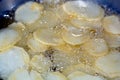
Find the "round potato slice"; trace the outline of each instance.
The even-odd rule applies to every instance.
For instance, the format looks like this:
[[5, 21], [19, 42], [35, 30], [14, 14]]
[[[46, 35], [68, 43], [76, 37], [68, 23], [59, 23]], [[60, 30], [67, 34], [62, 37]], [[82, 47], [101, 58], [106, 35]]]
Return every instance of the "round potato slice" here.
[[117, 35], [114, 34], [106, 33], [104, 35], [104, 39], [105, 39], [109, 47], [114, 48], [120, 47], [120, 35], [115, 34]]
[[35, 2], [29, 1], [31, 2], [28, 2], [24, 4], [17, 9], [15, 13], [15, 20], [26, 24], [30, 24], [33, 23], [41, 17], [42, 9], [43, 11], [43, 6], [42, 5]]
[[88, 39], [89, 41], [90, 36], [89, 38], [89, 33], [87, 29], [81, 28], [76, 28], [70, 25], [68, 25], [66, 29], [63, 31], [62, 36], [63, 40], [67, 43], [73, 45], [79, 45], [85, 43]]
[[51, 61], [43, 55], [41, 54], [39, 55], [37, 55], [33, 57], [30, 64], [31, 64], [32, 68], [36, 70], [41, 73], [44, 73], [50, 70], [50, 66], [52, 65]]
[[35, 32], [34, 32], [33, 36], [34, 34], [34, 38], [44, 44], [52, 46], [60, 45], [64, 43], [64, 42], [59, 34], [56, 34], [58, 33], [54, 31], [54, 30], [46, 28], [42, 29], [39, 29]]
[[19, 32], [13, 29], [7, 28], [5, 29], [0, 30], [0, 51], [4, 51], [6, 49], [11, 47], [18, 42], [21, 38], [21, 36]]
[[106, 74], [106, 76], [110, 77], [111, 78], [120, 77], [120, 67], [119, 69], [120, 63], [120, 52], [115, 52], [117, 51], [113, 52], [115, 51], [111, 52], [109, 52], [111, 53], [107, 55], [99, 58], [96, 60], [96, 67], [100, 69], [99, 70]]
[[32, 35], [30, 35], [30, 37], [28, 39], [27, 44], [30, 49], [34, 52], [43, 52], [47, 50], [48, 48], [48, 46], [41, 43], [37, 40], [34, 39]]
[[94, 56], [102, 56], [108, 53], [108, 47], [105, 40], [100, 38], [96, 38], [98, 39], [92, 39], [87, 42], [83, 45], [83, 48], [90, 54]]
[[43, 80], [43, 79], [40, 74], [41, 73], [37, 73], [37, 72], [32, 70], [30, 73], [28, 70], [24, 69], [19, 69], [17, 70], [11, 74], [8, 78], [8, 80]]
[[29, 56], [26, 51], [22, 48], [18, 47], [13, 47], [5, 51], [1, 52], [0, 53], [0, 76], [4, 78], [8, 77], [12, 72], [19, 68], [27, 68], [29, 63]]
[[68, 80], [64, 75], [59, 72], [49, 72], [46, 76], [45, 80]]
[[63, 8], [65, 12], [69, 15], [72, 15], [82, 18], [89, 20], [98, 20], [102, 18], [103, 18], [104, 14], [104, 11], [99, 5], [92, 2], [81, 0], [76, 0], [72, 1], [67, 1], [64, 5], [63, 3]]
[[120, 22], [119, 17], [118, 17], [114, 15], [110, 16], [108, 16], [103, 19], [103, 26], [105, 30], [106, 31], [112, 34], [120, 34]]
[[38, 27], [40, 24], [40, 27], [51, 27], [49, 28], [54, 27], [61, 22], [59, 18], [56, 14], [55, 10], [53, 9], [49, 9], [45, 11], [44, 12], [39, 22], [39, 23]]
[[71, 80], [108, 80], [100, 76], [95, 76], [84, 73], [79, 71], [74, 71], [76, 72], [72, 72], [69, 76], [68, 74], [68, 79]]

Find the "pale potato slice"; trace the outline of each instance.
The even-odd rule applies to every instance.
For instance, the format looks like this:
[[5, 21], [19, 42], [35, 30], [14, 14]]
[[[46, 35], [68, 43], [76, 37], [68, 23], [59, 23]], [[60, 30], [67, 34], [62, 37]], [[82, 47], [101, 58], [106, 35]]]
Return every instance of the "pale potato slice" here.
[[11, 47], [18, 42], [21, 38], [21, 36], [19, 32], [13, 29], [7, 28], [0, 30], [0, 51], [4, 51], [6, 49]]
[[25, 50], [23, 48], [17, 47], [16, 48], [15, 46], [5, 51], [1, 52], [0, 53], [0, 76], [4, 78], [8, 77], [11, 73], [17, 69], [22, 68], [27, 68], [29, 63], [29, 56]]
[[96, 60], [96, 67], [101, 71], [107, 75], [104, 76], [107, 76], [111, 78], [120, 77], [120, 67], [119, 69], [120, 63], [120, 52], [113, 52], [115, 51], [112, 52], [109, 54], [105, 56], [101, 57]]
[[39, 22], [39, 26], [42, 27], [50, 27], [48, 28], [54, 27], [61, 22], [59, 18], [56, 14], [55, 10], [53, 9], [49, 9], [45, 11], [44, 11], [42, 16]]
[[27, 42], [28, 47], [34, 52], [43, 52], [47, 50], [48, 48], [48, 46], [41, 43], [37, 40], [34, 39], [32, 35], [30, 35]]
[[78, 17], [83, 18], [87, 20], [98, 20], [102, 18], [103, 18], [104, 14], [104, 10], [97, 4], [92, 2], [81, 0], [75, 0], [73, 1], [67, 1], [64, 5], [63, 3], [63, 8], [65, 12], [69, 15], [73, 15]]
[[30, 24], [33, 23], [41, 17], [42, 9], [43, 11], [43, 6], [42, 5], [35, 2], [29, 1], [31, 2], [28, 2], [24, 4], [17, 9], [15, 13], [15, 20], [26, 24]]
[[115, 16], [116, 15], [112, 15], [110, 16], [106, 16], [103, 20], [103, 26], [105, 30], [106, 31], [113, 34], [120, 34], [120, 22], [119, 17]]
[[91, 29], [98, 28], [102, 25], [102, 22], [100, 21], [89, 21], [77, 18], [74, 18], [70, 20], [70, 23], [74, 25], [75, 27], [79, 28], [83, 27], [81, 28], [87, 28]]
[[90, 66], [87, 64], [80, 63], [78, 64], [69, 66], [64, 69], [62, 73], [66, 76], [70, 75], [71, 73], [77, 71], [81, 71], [89, 74], [92, 75], [96, 74], [96, 68], [95, 70], [94, 66]]
[[115, 48], [120, 47], [120, 35], [115, 34], [117, 35], [114, 34], [106, 33], [104, 35], [104, 39], [105, 39], [109, 47]]
[[90, 54], [94, 56], [102, 56], [108, 53], [108, 47], [105, 40], [100, 38], [96, 38], [98, 39], [92, 39], [87, 42], [83, 45], [83, 48]]
[[50, 70], [50, 66], [52, 65], [51, 61], [43, 55], [41, 54], [39, 55], [35, 55], [32, 59], [30, 65], [31, 63], [31, 67], [41, 73], [45, 73]]
[[90, 36], [89, 38], [89, 33], [87, 29], [81, 28], [75, 28], [74, 26], [70, 25], [68, 25], [66, 29], [63, 31], [62, 36], [63, 40], [67, 43], [73, 45], [79, 45], [85, 43], [88, 39], [89, 41]]
[[69, 76], [68, 74], [68, 79], [71, 80], [108, 80], [100, 76], [95, 76], [84, 73], [79, 71], [74, 71], [76, 72], [72, 72]]
[[40, 74], [40, 73], [37, 72], [32, 70], [32, 71], [29, 72], [28, 70], [24, 69], [19, 69], [17, 70], [11, 74], [8, 78], [8, 80], [43, 80], [43, 79]]
[[45, 80], [68, 80], [62, 73], [58, 72], [49, 72], [46, 76]]
[[13, 23], [8, 26], [9, 28], [14, 29], [20, 32], [25, 31], [26, 27], [25, 25], [20, 22], [15, 22]]
[[60, 45], [64, 43], [64, 42], [61, 37], [61, 35], [60, 35], [52, 29], [45, 28], [43, 29], [39, 29], [35, 32], [34, 32], [33, 36], [34, 34], [34, 38], [44, 44], [52, 46]]

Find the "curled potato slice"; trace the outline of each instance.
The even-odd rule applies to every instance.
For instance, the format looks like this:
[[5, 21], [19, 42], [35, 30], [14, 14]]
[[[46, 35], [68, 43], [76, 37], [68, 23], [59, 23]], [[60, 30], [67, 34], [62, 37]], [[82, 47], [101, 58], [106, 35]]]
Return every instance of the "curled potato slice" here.
[[90, 38], [88, 33], [89, 33], [87, 29], [81, 28], [76, 28], [70, 25], [69, 24], [63, 32], [62, 35], [63, 40], [67, 43], [73, 45], [79, 45], [85, 43], [88, 39], [89, 41], [89, 37]]
[[29, 56], [25, 50], [23, 48], [17, 47], [16, 48], [15, 46], [5, 51], [1, 52], [0, 53], [0, 76], [4, 78], [8, 77], [11, 73], [17, 69], [22, 68], [27, 68], [29, 63]]
[[47, 50], [48, 48], [48, 46], [41, 43], [37, 40], [34, 39], [32, 35], [30, 35], [27, 42], [28, 47], [30, 47], [30, 49], [34, 52], [43, 52]]
[[92, 39], [87, 42], [83, 45], [83, 48], [90, 54], [94, 56], [102, 56], [108, 53], [108, 47], [105, 40], [100, 38], [96, 38], [98, 39]]
[[51, 61], [43, 55], [41, 54], [37, 56], [36, 54], [32, 59], [30, 65], [31, 63], [32, 68], [36, 70], [41, 73], [44, 73], [50, 70], [50, 66], [52, 65]]
[[0, 30], [0, 51], [4, 51], [6, 49], [11, 47], [18, 42], [21, 38], [21, 36], [19, 32], [13, 29], [7, 28], [5, 29]]
[[104, 14], [104, 10], [98, 5], [92, 2], [81, 0], [77, 0], [73, 1], [69, 1], [64, 4], [63, 3], [63, 8], [65, 12], [69, 15], [72, 15], [82, 18], [89, 20], [98, 20], [102, 18], [103, 18]]
[[72, 72], [69, 76], [68, 74], [68, 79], [71, 80], [106, 80], [106, 79], [100, 76], [95, 76], [84, 73], [79, 71], [74, 71], [76, 72]]
[[31, 2], [28, 2], [24, 4], [17, 9], [15, 13], [15, 20], [26, 24], [29, 24], [33, 23], [41, 17], [42, 9], [43, 11], [43, 6], [35, 2], [29, 1]]
[[120, 22], [119, 17], [118, 17], [114, 15], [110, 16], [108, 16], [103, 19], [103, 26], [105, 30], [106, 31], [112, 34], [120, 34]]
[[47, 73], [45, 80], [68, 80], [62, 73], [58, 72], [51, 72]]
[[17, 70], [11, 74], [8, 78], [8, 80], [43, 80], [43, 79], [40, 74], [40, 73], [37, 72], [33, 70], [29, 72], [28, 70], [24, 69], [19, 69]]
[[120, 77], [120, 67], [119, 69], [120, 63], [120, 52], [115, 52], [117, 51], [113, 52], [115, 51], [111, 52], [109, 52], [111, 53], [107, 55], [99, 58], [96, 60], [96, 64], [95, 64], [98, 69], [104, 73], [105, 73], [105, 76], [107, 76], [111, 78]]
[[39, 29], [35, 32], [34, 32], [33, 36], [34, 34], [34, 38], [44, 44], [52, 46], [60, 45], [64, 43], [64, 42], [59, 34], [56, 34], [58, 33], [54, 31], [54, 30], [46, 28], [42, 29]]

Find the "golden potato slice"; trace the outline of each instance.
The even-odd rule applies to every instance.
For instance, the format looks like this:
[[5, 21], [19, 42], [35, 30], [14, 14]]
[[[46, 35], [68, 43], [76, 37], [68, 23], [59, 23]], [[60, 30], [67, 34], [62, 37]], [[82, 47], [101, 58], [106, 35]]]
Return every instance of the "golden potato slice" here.
[[85, 43], [88, 39], [89, 41], [90, 36], [89, 38], [89, 33], [87, 29], [81, 28], [76, 28], [71, 25], [68, 25], [66, 29], [63, 31], [62, 36], [63, 40], [67, 43], [73, 45], [79, 45]]
[[1, 52], [0, 53], [0, 76], [4, 78], [6, 78], [13, 72], [17, 69], [22, 68], [28, 68], [29, 62], [29, 56], [27, 52], [22, 48], [20, 47], [15, 47], [15, 46], [5, 51]]
[[48, 46], [41, 43], [37, 40], [34, 39], [32, 35], [30, 35], [27, 42], [28, 47], [34, 52], [43, 52], [47, 50], [48, 48]]
[[111, 52], [109, 52], [111, 53], [107, 55], [99, 58], [96, 60], [96, 64], [95, 64], [98, 69], [100, 69], [98, 70], [104, 72], [102, 74], [106, 73], [105, 74], [105, 76], [112, 78], [119, 77], [120, 77], [120, 67], [119, 69], [120, 63], [120, 52], [115, 52], [117, 51], [113, 52], [115, 51]]
[[83, 45], [83, 48], [90, 54], [94, 56], [102, 56], [108, 53], [108, 47], [105, 40], [100, 38], [96, 38], [98, 39], [92, 39], [87, 42]]
[[56, 34], [58, 33], [54, 31], [54, 30], [46, 28], [42, 29], [39, 29], [35, 32], [34, 32], [33, 36], [34, 34], [34, 38], [44, 44], [52, 46], [60, 45], [64, 43], [64, 42], [59, 34]]
[[120, 22], [119, 17], [118, 17], [114, 15], [110, 16], [106, 16], [103, 20], [103, 26], [105, 30], [106, 31], [112, 34], [120, 34]]
[[81, 0], [77, 0], [73, 1], [68, 1], [64, 4], [63, 5], [63, 10], [69, 15], [73, 15], [78, 17], [83, 18], [87, 20], [98, 20], [102, 18], [103, 18], [104, 14], [104, 10], [97, 4], [92, 2]]
[[26, 24], [30, 24], [33, 23], [41, 17], [42, 9], [43, 11], [43, 6], [42, 5], [35, 2], [29, 1], [31, 2], [28, 2], [24, 4], [17, 9], [15, 13], [15, 20]]
[[35, 55], [32, 59], [30, 65], [31, 63], [31, 67], [41, 73], [44, 73], [50, 70], [50, 66], [52, 65], [51, 61], [43, 55], [41, 54], [39, 55]]
[[43, 80], [43, 79], [40, 74], [40, 73], [37, 72], [33, 70], [29, 72], [28, 70], [24, 69], [19, 69], [17, 70], [11, 74], [8, 78], [8, 80]]
[[45, 80], [68, 80], [62, 73], [58, 72], [51, 72], [47, 73]]
[[100, 76], [95, 76], [84, 73], [79, 71], [74, 71], [76, 72], [72, 72], [69, 76], [68, 74], [68, 79], [71, 80], [108, 80]]
[[4, 51], [6, 49], [11, 47], [18, 42], [21, 38], [21, 36], [19, 32], [13, 29], [7, 28], [0, 30], [0, 51]]

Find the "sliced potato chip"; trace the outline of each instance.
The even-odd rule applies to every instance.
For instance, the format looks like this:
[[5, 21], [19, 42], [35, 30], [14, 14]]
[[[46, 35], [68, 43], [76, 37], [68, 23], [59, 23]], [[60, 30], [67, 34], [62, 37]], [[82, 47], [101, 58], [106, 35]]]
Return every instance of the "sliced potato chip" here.
[[48, 48], [48, 46], [41, 43], [37, 40], [34, 39], [32, 35], [30, 35], [30, 37], [28, 39], [27, 44], [29, 48], [30, 46], [30, 49], [34, 52], [43, 52], [47, 50]]
[[105, 33], [104, 35], [104, 39], [105, 39], [109, 47], [115, 48], [120, 47], [120, 35], [117, 35], [116, 33], [116, 35], [108, 33]]
[[0, 30], [0, 51], [2, 51], [13, 46], [15, 44], [21, 39], [21, 36], [19, 32], [13, 29], [7, 28]]
[[96, 38], [98, 39], [92, 39], [87, 42], [83, 45], [83, 48], [90, 54], [94, 56], [102, 56], [108, 53], [108, 47], [105, 40], [100, 38]]
[[55, 11], [53, 10], [55, 9], [51, 9], [44, 11], [44, 12], [39, 22], [40, 27], [54, 27], [61, 22], [58, 16], [57, 16]]
[[72, 72], [69, 76], [68, 74], [68, 79], [71, 80], [108, 80], [100, 76], [95, 76], [84, 73], [79, 71], [74, 71], [76, 72]]
[[96, 60], [96, 67], [98, 67], [100, 71], [101, 71], [106, 74], [106, 76], [110, 77], [111, 78], [120, 77], [120, 67], [119, 69], [120, 63], [120, 52], [111, 52], [111, 53], [105, 56], [101, 57]]
[[103, 19], [103, 26], [105, 30], [106, 31], [113, 34], [120, 34], [120, 22], [119, 17], [118, 17], [114, 15], [110, 16], [108, 16]]
[[15, 20], [26, 24], [30, 24], [33, 23], [41, 17], [42, 9], [43, 11], [43, 6], [42, 5], [35, 2], [29, 1], [31, 2], [28, 2], [24, 4], [17, 9], [15, 13]]
[[62, 73], [58, 72], [49, 72], [46, 76], [45, 80], [68, 80]]
[[59, 34], [56, 34], [58, 33], [54, 31], [54, 30], [46, 28], [42, 29], [39, 29], [35, 32], [34, 32], [33, 36], [34, 34], [34, 38], [44, 44], [54, 46], [63, 44], [64, 42]]
[[74, 1], [69, 1], [64, 4], [63, 3], [63, 8], [65, 12], [69, 15], [73, 15], [78, 17], [83, 18], [87, 20], [98, 20], [102, 18], [103, 18], [104, 14], [104, 10], [97, 4], [92, 2], [81, 0], [76, 0]]
[[25, 69], [19, 69], [17, 70], [11, 74], [8, 78], [8, 80], [43, 80], [43, 79], [40, 74], [40, 73], [37, 72], [32, 70], [29, 74], [29, 71]]
[[71, 26], [67, 26], [67, 29], [64, 30], [62, 34], [63, 40], [67, 43], [73, 45], [79, 45], [85, 43], [88, 39], [89, 41], [89, 37], [90, 38], [88, 33], [89, 33], [87, 29], [82, 28], [78, 29], [80, 28], [76, 28], [70, 25]]
[[51, 61], [43, 55], [41, 54], [39, 55], [35, 55], [32, 59], [30, 65], [31, 63], [32, 68], [36, 70], [41, 73], [44, 73], [50, 70], [50, 66], [52, 65]]
[[27, 68], [29, 63], [29, 56], [26, 51], [22, 48], [18, 47], [13, 47], [5, 51], [1, 52], [0, 53], [0, 76], [4, 78], [8, 77], [11, 73], [17, 69], [22, 68]]

